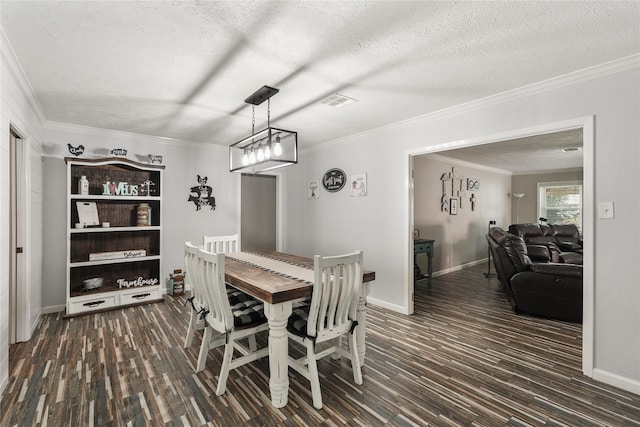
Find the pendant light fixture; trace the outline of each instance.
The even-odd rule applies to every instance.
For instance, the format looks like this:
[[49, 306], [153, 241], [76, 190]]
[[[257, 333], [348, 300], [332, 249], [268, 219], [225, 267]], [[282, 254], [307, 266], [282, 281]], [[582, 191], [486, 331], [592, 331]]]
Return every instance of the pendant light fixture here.
[[[279, 89], [264, 86], [245, 99], [245, 103], [252, 104], [252, 131], [251, 135], [229, 146], [229, 168], [230, 172], [258, 173], [297, 163], [297, 132], [271, 127], [270, 120], [270, 98], [279, 92]], [[267, 112], [267, 128], [255, 133], [255, 107], [265, 101], [268, 103]]]

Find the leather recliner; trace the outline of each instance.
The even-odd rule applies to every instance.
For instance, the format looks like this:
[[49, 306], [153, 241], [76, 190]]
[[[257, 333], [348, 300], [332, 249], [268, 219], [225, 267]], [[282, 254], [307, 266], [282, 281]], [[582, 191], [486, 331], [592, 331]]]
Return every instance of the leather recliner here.
[[583, 270], [581, 265], [545, 262], [541, 263], [534, 263], [529, 256], [527, 246], [522, 238], [507, 232], [498, 226], [490, 229], [487, 239], [489, 244], [498, 278], [503, 286], [513, 310], [517, 313], [521, 312], [544, 317], [573, 322], [582, 322], [583, 303], [582, 294]]
[[549, 252], [550, 261], [558, 263], [583, 264], [583, 258], [582, 241], [579, 234], [578, 228], [573, 224], [549, 225], [540, 225], [533, 223], [529, 224], [513, 224], [509, 226], [509, 232], [522, 238], [527, 245], [542, 245], [546, 246]]

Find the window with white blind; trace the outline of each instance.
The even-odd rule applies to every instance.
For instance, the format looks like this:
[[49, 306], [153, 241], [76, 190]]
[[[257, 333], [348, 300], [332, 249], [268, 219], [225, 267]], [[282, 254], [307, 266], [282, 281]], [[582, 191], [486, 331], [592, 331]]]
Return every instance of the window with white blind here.
[[582, 228], [582, 218], [583, 202], [582, 191], [583, 189], [582, 182], [563, 182], [559, 183], [538, 183], [539, 193], [539, 216], [546, 218], [549, 224], [567, 224], [572, 223], [576, 225], [581, 232]]

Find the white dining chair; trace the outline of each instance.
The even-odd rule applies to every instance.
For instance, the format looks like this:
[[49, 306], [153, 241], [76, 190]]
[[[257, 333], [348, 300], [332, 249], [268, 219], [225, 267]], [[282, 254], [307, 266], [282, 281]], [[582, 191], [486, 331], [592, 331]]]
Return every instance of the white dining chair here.
[[[362, 377], [358, 353], [357, 335], [354, 330], [356, 326], [356, 311], [362, 283], [362, 250], [348, 255], [322, 257], [317, 254], [314, 258], [314, 281], [312, 295], [310, 302], [295, 308], [289, 319], [287, 329], [289, 339], [305, 347], [307, 356], [297, 359], [288, 356], [288, 365], [310, 381], [314, 408], [322, 409], [322, 399], [317, 365], [317, 361], [323, 357], [335, 353], [350, 359], [355, 383], [362, 384]], [[348, 336], [348, 351], [342, 347], [341, 341], [342, 336]], [[330, 345], [322, 350], [319, 345], [325, 343]]]
[[[205, 315], [205, 323], [204, 334], [196, 368], [197, 373], [202, 371], [205, 366], [209, 350], [225, 344], [225, 347], [216, 393], [221, 396], [225, 392], [227, 379], [230, 371], [239, 367], [268, 355], [268, 347], [257, 349], [255, 334], [269, 329], [262, 302], [250, 297], [243, 293], [238, 291], [238, 295], [244, 301], [233, 301], [235, 294], [229, 294], [225, 285], [224, 277], [225, 253], [214, 253], [199, 249], [199, 264], [200, 282], [203, 286], [207, 311]], [[242, 356], [234, 358], [234, 350], [238, 351]], [[242, 339], [248, 339], [248, 346], [243, 345]]]
[[204, 294], [201, 286], [198, 282], [199, 276], [198, 270], [199, 266], [199, 249], [190, 242], [184, 242], [184, 249], [185, 277], [185, 284], [190, 284], [191, 296], [187, 300], [191, 306], [190, 319], [184, 344], [184, 348], [188, 348], [192, 345], [195, 331], [204, 329], [204, 318], [203, 313], [206, 309], [205, 304]]
[[205, 250], [209, 252], [224, 253], [239, 252], [240, 248], [238, 234], [223, 236], [203, 236], [203, 246]]

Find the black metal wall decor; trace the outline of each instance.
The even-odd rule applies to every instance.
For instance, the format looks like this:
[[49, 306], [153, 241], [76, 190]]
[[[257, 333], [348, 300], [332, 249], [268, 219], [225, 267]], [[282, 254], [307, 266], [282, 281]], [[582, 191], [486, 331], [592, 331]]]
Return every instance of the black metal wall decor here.
[[346, 182], [346, 176], [345, 172], [340, 169], [336, 168], [332, 168], [326, 172], [323, 176], [322, 183], [324, 189], [329, 192], [337, 192], [341, 190], [345, 186]]
[[82, 145], [76, 146], [78, 147], [73, 147], [70, 143], [67, 144], [69, 152], [77, 157], [83, 154], [85, 147]]
[[215, 210], [216, 207], [215, 198], [212, 194], [213, 190], [211, 186], [207, 185], [208, 177], [202, 177], [198, 174], [197, 176], [198, 185], [190, 188], [190, 193], [188, 201], [194, 203], [196, 207], [196, 211], [200, 211], [203, 206], [209, 206], [211, 210]]

